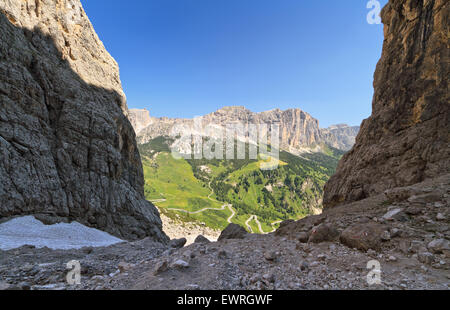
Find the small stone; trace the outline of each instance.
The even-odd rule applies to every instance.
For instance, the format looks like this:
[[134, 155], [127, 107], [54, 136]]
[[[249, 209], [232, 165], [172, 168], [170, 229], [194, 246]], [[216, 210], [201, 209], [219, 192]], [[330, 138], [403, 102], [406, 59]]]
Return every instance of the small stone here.
[[228, 252], [224, 250], [220, 250], [218, 254], [218, 258], [221, 259], [227, 259], [228, 257]]
[[303, 271], [307, 270], [309, 267], [308, 263], [305, 261], [303, 261], [300, 266], [300, 269]]
[[388, 261], [394, 262], [398, 260], [397, 259], [395, 256], [392, 255], [388, 257]]
[[23, 290], [31, 290], [31, 284], [27, 282], [20, 282], [18, 286]]
[[196, 284], [191, 284], [187, 285], [187, 290], [200, 290], [200, 286]]
[[312, 267], [316, 267], [319, 266], [319, 262], [315, 261], [313, 262], [308, 266]]
[[91, 283], [92, 282], [97, 285], [101, 284], [101, 282], [102, 284], [104, 280], [103, 276], [97, 275], [95, 277], [94, 275], [91, 279]]
[[94, 250], [93, 247], [85, 247], [82, 249], [83, 253], [87, 254], [91, 254], [93, 251]]
[[28, 272], [32, 270], [34, 266], [28, 263], [27, 263], [21, 267], [21, 270], [25, 272]]
[[402, 212], [402, 209], [398, 208], [391, 210], [386, 213], [383, 217], [385, 220], [393, 220], [395, 215], [400, 214], [398, 213]]
[[172, 265], [172, 268], [180, 269], [184, 269], [189, 267], [190, 266], [188, 262], [185, 261], [180, 259], [180, 260], [175, 261]]
[[264, 254], [265, 259], [269, 261], [275, 261], [279, 255], [279, 252], [271, 251], [269, 251]]
[[371, 249], [370, 248], [367, 252], [368, 255], [371, 256], [376, 256], [377, 253], [375, 253], [377, 252]]
[[412, 206], [412, 207], [407, 208], [405, 211], [406, 214], [415, 216], [418, 215], [422, 213], [422, 208]]
[[436, 217], [437, 220], [440, 221], [445, 220], [446, 219], [444, 215], [442, 213], [438, 213]]
[[317, 257], [319, 260], [324, 261], [328, 258], [325, 254], [319, 254]]
[[410, 246], [408, 250], [411, 254], [412, 253], [426, 252], [426, 248], [422, 242], [418, 240], [412, 240]]
[[444, 249], [443, 252], [444, 257], [446, 258], [450, 258], [450, 250]]
[[417, 257], [420, 262], [425, 264], [430, 265], [435, 262], [435, 258], [432, 253], [426, 252], [422, 252], [424, 253], [419, 253]]
[[181, 238], [179, 239], [173, 239], [169, 242], [169, 246], [172, 248], [178, 249], [184, 247], [185, 243], [186, 245], [187, 239], [185, 238]]
[[390, 230], [390, 234], [391, 238], [395, 238], [401, 236], [401, 232], [402, 233], [400, 229], [396, 228], [393, 228]]
[[0, 281], [0, 291], [3, 290], [7, 290], [11, 287], [10, 284], [9, 284], [5, 282]]
[[125, 262], [120, 262], [118, 266], [118, 271], [119, 269], [120, 273], [124, 273], [127, 272], [132, 269], [135, 265], [134, 264], [130, 264]]
[[381, 240], [384, 241], [389, 241], [391, 240], [391, 236], [389, 232], [388, 231], [384, 231], [381, 236]]
[[120, 273], [120, 270], [116, 270], [115, 272], [109, 274], [109, 277], [114, 277]]
[[448, 240], [444, 239], [435, 239], [428, 243], [427, 247], [432, 253], [437, 254], [442, 254], [444, 250], [450, 250], [450, 243]]
[[268, 273], [264, 275], [263, 274], [263, 279], [264, 279], [271, 283], [274, 283], [276, 279], [275, 276], [275, 274], [273, 273]]
[[299, 233], [299, 234], [297, 238], [298, 241], [302, 243], [307, 243], [309, 238], [309, 237], [308, 233], [304, 232], [303, 232]]
[[427, 193], [429, 194], [419, 195], [415, 195], [409, 198], [408, 199], [409, 202], [414, 203], [424, 204], [429, 203], [433, 203], [437, 201], [441, 200], [442, 196], [440, 194], [436, 193]]
[[167, 260], [163, 260], [163, 261], [158, 262], [155, 267], [154, 270], [153, 274], [156, 275], [157, 275], [168, 270], [168, 264]]

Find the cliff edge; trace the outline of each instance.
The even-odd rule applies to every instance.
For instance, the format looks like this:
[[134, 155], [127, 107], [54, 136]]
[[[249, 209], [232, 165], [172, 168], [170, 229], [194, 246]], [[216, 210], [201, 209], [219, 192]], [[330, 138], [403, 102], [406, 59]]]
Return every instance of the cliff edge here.
[[450, 158], [449, 137], [450, 133], [449, 82], [449, 21], [450, 2], [442, 0], [421, 1], [417, 0], [391, 0], [381, 12], [385, 36], [382, 56], [377, 66], [374, 78], [374, 88], [373, 111], [371, 117], [364, 121], [353, 148], [340, 162], [336, 173], [325, 186], [324, 206], [329, 208], [340, 204], [360, 200], [381, 193], [387, 189], [415, 184], [450, 172]]
[[143, 188], [143, 172], [133, 129], [127, 118], [127, 105], [120, 81], [118, 65], [108, 53], [96, 34], [79, 0], [63, 0], [51, 1], [37, 0], [20, 1], [0, 0], [0, 130], [0, 219], [26, 215], [33, 215], [46, 223], [65, 221], [74, 221], [103, 230], [124, 239], [132, 240], [150, 236], [156, 241], [167, 241], [158, 212], [155, 207], [144, 199]]

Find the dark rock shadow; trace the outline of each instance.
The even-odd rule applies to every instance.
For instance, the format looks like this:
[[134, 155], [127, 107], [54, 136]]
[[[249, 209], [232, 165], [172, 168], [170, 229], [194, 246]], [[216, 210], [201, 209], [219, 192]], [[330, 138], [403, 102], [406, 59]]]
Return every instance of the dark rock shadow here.
[[157, 209], [144, 198], [143, 186], [144, 182], [142, 165], [133, 128], [123, 111], [127, 108], [124, 97], [115, 91], [86, 83], [72, 68], [51, 37], [37, 29], [31, 30], [14, 26], [5, 14], [0, 11], [0, 219], [26, 215], [33, 215], [48, 224], [63, 221], [76, 221], [88, 226], [100, 229], [124, 239], [133, 240], [149, 236], [164, 243], [169, 239], [162, 231], [162, 225]]

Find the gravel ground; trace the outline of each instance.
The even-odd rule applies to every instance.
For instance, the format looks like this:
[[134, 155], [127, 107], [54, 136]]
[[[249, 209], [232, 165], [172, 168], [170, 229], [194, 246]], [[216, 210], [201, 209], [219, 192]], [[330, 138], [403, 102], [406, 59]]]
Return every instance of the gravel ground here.
[[[450, 290], [450, 175], [409, 187], [393, 189], [382, 194], [361, 201], [327, 210], [323, 214], [308, 217], [299, 221], [284, 221], [276, 232], [268, 235], [256, 235], [227, 228], [218, 242], [209, 242], [205, 240], [183, 247], [184, 242], [158, 243], [149, 238], [133, 242], [124, 242], [105, 247], [85, 247], [81, 249], [57, 250], [27, 246], [7, 251], [0, 250], [0, 289], [32, 289], [92, 290], [141, 289], [151, 290], [168, 289], [212, 289], [216, 290], [251, 289], [263, 290], [270, 289], [309, 290], [313, 289], [330, 290], [336, 289], [355, 290], [363, 289], [376, 290], [437, 289]], [[68, 271], [66, 264], [73, 260], [79, 261], [80, 266], [81, 284], [70, 286], [67, 282]]]

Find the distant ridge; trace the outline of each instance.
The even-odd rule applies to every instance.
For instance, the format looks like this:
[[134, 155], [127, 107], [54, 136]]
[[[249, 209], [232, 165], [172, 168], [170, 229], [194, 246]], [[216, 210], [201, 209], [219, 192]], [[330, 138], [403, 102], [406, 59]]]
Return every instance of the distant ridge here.
[[[359, 130], [359, 126], [349, 126], [345, 124], [340, 124], [331, 126], [325, 129], [319, 128], [319, 121], [300, 109], [296, 108], [284, 110], [276, 109], [257, 113], [251, 111], [243, 106], [227, 106], [208, 114], [203, 117], [203, 123], [212, 123], [224, 126], [229, 123], [238, 122], [259, 124], [264, 123], [269, 126], [276, 123], [280, 123], [280, 145], [283, 150], [295, 153], [301, 152], [309, 148], [315, 148], [319, 145], [324, 143], [340, 150], [347, 151], [352, 147], [355, 142], [355, 138]], [[144, 109], [129, 109], [129, 118], [137, 134], [138, 143], [144, 144], [157, 137], [162, 136], [168, 136], [172, 128], [176, 125], [193, 125], [193, 119], [183, 118], [151, 117], [149, 111]]]

